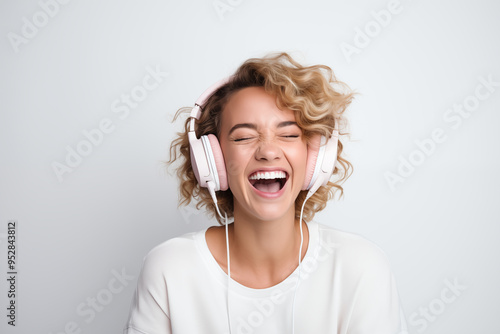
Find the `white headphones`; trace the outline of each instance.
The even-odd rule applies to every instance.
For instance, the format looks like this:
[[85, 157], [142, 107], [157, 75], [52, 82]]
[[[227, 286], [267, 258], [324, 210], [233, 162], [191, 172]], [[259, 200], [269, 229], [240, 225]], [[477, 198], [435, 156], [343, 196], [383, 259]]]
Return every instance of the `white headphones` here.
[[[211, 95], [219, 88], [230, 81], [233, 77], [232, 76], [215, 83], [204, 92], [197, 100], [194, 107], [191, 112], [190, 118], [188, 137], [190, 145], [190, 154], [192, 167], [197, 180], [201, 187], [206, 187], [213, 191], [228, 190], [227, 173], [222, 152], [217, 137], [213, 134], [203, 135], [198, 139], [195, 132], [195, 120], [200, 118], [202, 111], [202, 107]], [[315, 193], [318, 188], [327, 184], [334, 170], [337, 158], [338, 138], [338, 123], [336, 119], [330, 141], [324, 136], [315, 135], [308, 143], [308, 151], [306, 169], [306, 177], [303, 185], [302, 190], [309, 190], [308, 197]]]
[[[197, 139], [195, 131], [195, 120], [200, 118], [202, 111], [202, 107], [210, 96], [219, 88], [233, 79], [232, 75], [212, 85], [197, 99], [190, 115], [190, 119], [188, 137], [190, 145], [190, 155], [193, 171], [200, 186], [207, 187], [214, 201], [219, 216], [223, 219], [218, 207], [215, 192], [220, 190], [224, 191], [228, 189], [227, 173], [221, 148], [217, 137], [213, 134], [204, 135]], [[308, 144], [308, 148], [306, 168], [306, 175], [302, 190], [309, 190], [301, 210], [300, 222], [302, 222], [302, 214], [306, 201], [316, 192], [319, 187], [327, 184], [334, 170], [337, 158], [338, 136], [338, 123], [336, 119], [334, 127], [330, 140], [323, 136], [316, 135], [311, 138]], [[231, 334], [230, 305], [229, 290], [231, 275], [227, 215], [225, 215], [226, 248], [227, 256], [227, 310], [229, 331]], [[297, 282], [293, 298], [292, 311], [292, 333], [294, 333], [295, 296], [300, 280], [303, 239], [302, 223], [299, 223], [301, 239], [298, 257], [299, 266]]]

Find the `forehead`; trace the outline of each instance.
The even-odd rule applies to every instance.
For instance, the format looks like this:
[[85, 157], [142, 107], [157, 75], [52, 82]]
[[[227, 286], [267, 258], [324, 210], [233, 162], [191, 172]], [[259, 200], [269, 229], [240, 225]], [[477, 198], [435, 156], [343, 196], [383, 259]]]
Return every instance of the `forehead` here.
[[271, 127], [283, 121], [295, 121], [295, 116], [292, 110], [286, 109], [279, 109], [276, 103], [276, 97], [266, 92], [263, 87], [248, 87], [240, 90], [232, 95], [223, 109], [221, 121], [221, 131], [239, 123], [253, 123], [260, 127]]

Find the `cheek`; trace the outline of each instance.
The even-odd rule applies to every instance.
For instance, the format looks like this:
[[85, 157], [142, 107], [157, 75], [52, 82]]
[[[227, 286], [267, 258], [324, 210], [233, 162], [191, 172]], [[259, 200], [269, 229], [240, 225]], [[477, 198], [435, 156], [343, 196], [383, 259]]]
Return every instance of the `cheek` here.
[[237, 150], [226, 150], [224, 153], [226, 170], [229, 183], [236, 177], [243, 174], [246, 166], [244, 158]]
[[307, 150], [299, 150], [294, 152], [293, 162], [292, 163], [291, 161], [294, 174], [295, 184], [296, 182], [298, 186], [302, 187], [303, 184], [306, 177], [307, 171], [306, 173], [307, 165]]
[[296, 169], [301, 170], [305, 170], [306, 166], [307, 158], [307, 145], [302, 145], [300, 146], [293, 148], [295, 149], [290, 150], [288, 154], [289, 158], [293, 160]]

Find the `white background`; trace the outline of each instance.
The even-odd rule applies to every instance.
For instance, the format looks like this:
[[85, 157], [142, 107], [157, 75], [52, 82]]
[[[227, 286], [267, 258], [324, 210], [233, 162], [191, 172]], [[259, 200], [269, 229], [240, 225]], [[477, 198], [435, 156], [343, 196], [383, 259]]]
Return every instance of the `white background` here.
[[[362, 235], [382, 247], [391, 261], [411, 333], [499, 333], [500, 292], [499, 243], [500, 86], [499, 3], [494, 1], [401, 1], [383, 26], [375, 20], [376, 13], [392, 8], [388, 1], [247, 1], [231, 0], [165, 1], [74, 1], [43, 11], [43, 4], [53, 1], [2, 1], [0, 5], [0, 104], [0, 241], [1, 253], [0, 316], [2, 333], [122, 333], [143, 256], [153, 247], [166, 239], [216, 224], [191, 208], [177, 209], [177, 180], [166, 173], [162, 161], [167, 160], [169, 143], [182, 123], [170, 123], [177, 108], [191, 105], [208, 86], [233, 72], [244, 60], [277, 51], [288, 51], [304, 64], [325, 64], [332, 67], [337, 77], [359, 93], [348, 112], [351, 136], [343, 138], [346, 156], [354, 165], [354, 175], [344, 184], [345, 196], [315, 217], [321, 223]], [[17, 219], [17, 327], [7, 326], [7, 221]], [[69, 148], [74, 150], [86, 140], [83, 132], [98, 128], [102, 119], [109, 119], [113, 128], [80, 162], [59, 180], [53, 168], [54, 162], [65, 164]], [[112, 104], [123, 106], [121, 95], [139, 91], [148, 68], [170, 73], [127, 115], [113, 112]], [[402, 159], [415, 161], [413, 170], [391, 187], [385, 175], [398, 172]], [[441, 131], [443, 140], [425, 154], [416, 143], [431, 139], [433, 131]], [[448, 109], [465, 104], [470, 111], [459, 123], [444, 118], [458, 115]], [[446, 290], [447, 303], [441, 298], [447, 281], [463, 286], [457, 293]], [[226, 12], [217, 13], [216, 2], [230, 7]], [[487, 90], [480, 79], [496, 82]], [[126, 274], [121, 283], [114, 279], [117, 272]], [[357, 53], [342, 52], [348, 43]], [[359, 37], [364, 29], [371, 37]]]

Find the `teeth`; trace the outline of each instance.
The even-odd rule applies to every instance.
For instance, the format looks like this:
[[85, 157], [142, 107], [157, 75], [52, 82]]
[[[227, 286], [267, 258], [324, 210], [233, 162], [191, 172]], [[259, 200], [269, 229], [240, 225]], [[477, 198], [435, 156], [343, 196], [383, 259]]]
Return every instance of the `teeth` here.
[[258, 172], [253, 174], [248, 178], [251, 180], [269, 179], [286, 178], [286, 173], [283, 171], [272, 171], [270, 172]]

